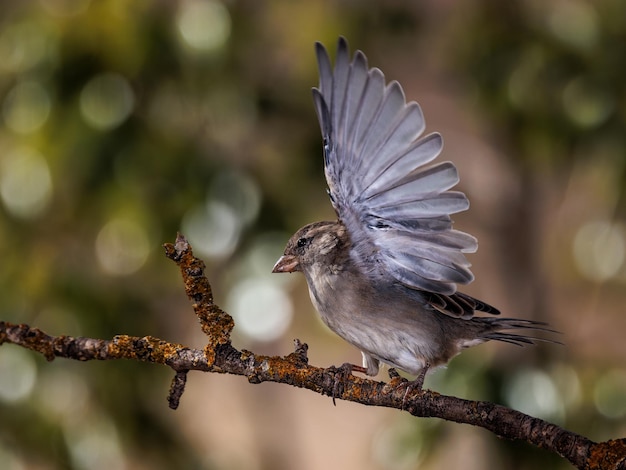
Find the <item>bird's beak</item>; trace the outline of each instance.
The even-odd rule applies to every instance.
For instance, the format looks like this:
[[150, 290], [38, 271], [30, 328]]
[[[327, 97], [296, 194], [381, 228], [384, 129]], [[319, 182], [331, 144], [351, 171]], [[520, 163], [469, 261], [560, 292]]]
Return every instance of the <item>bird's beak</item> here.
[[296, 257], [292, 255], [283, 255], [277, 261], [273, 268], [272, 273], [289, 273], [301, 270], [300, 269], [300, 265]]

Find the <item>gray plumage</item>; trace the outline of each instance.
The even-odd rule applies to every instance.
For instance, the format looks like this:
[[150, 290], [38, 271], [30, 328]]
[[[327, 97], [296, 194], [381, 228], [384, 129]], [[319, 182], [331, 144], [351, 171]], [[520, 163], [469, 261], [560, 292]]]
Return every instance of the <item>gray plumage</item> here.
[[335, 222], [319, 222], [305, 226], [292, 236], [273, 272], [302, 271], [306, 278], [312, 301], [326, 324], [336, 333], [362, 351], [366, 373], [374, 376], [378, 371], [380, 361], [417, 375], [425, 368], [444, 364], [463, 349], [488, 340], [498, 340], [521, 345], [534, 342], [535, 337], [507, 332], [512, 329], [546, 330], [545, 324], [526, 320], [473, 316], [476, 311], [498, 316], [498, 309], [456, 290], [458, 285], [474, 280], [465, 253], [477, 251], [477, 241], [473, 236], [453, 229], [450, 215], [468, 209], [469, 203], [464, 193], [451, 190], [460, 180], [452, 162], [434, 163], [443, 146], [441, 135], [434, 133], [421, 137], [425, 129], [423, 114], [417, 102], [406, 103], [402, 87], [394, 81], [386, 85], [383, 73], [377, 68], [368, 69], [366, 56], [358, 50], [351, 62], [346, 41], [340, 38], [334, 71], [325, 48], [319, 42], [316, 47], [320, 78], [319, 88], [313, 88], [313, 98], [323, 137], [324, 165], [330, 198], [339, 220]]

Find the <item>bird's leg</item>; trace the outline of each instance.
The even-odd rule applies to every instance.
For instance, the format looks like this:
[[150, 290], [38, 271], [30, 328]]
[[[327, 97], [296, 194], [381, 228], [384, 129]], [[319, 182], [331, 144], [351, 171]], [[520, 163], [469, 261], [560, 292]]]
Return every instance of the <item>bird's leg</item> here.
[[357, 372], [365, 374], [367, 374], [368, 369], [359, 365], [349, 364], [352, 372]]
[[426, 374], [430, 367], [431, 366], [429, 362], [426, 362], [424, 367], [422, 369], [419, 374], [413, 382], [412, 382], [415, 386], [414, 388], [421, 391], [422, 389]]
[[[405, 392], [403, 396], [401, 410], [405, 410], [406, 401], [409, 394], [416, 390], [419, 391], [422, 391], [425, 378], [427, 372], [430, 367], [430, 363], [426, 362], [426, 363], [415, 380], [411, 381], [404, 381], [396, 388], [405, 388]], [[400, 377], [395, 370], [392, 378], [391, 368], [390, 370], [390, 376], [392, 379]]]
[[361, 366], [356, 365], [349, 363], [345, 363], [338, 367], [332, 366], [327, 369], [334, 373], [333, 393], [332, 395], [333, 405], [336, 406], [336, 399], [340, 394], [340, 389], [345, 381], [354, 372], [366, 373], [367, 369]]

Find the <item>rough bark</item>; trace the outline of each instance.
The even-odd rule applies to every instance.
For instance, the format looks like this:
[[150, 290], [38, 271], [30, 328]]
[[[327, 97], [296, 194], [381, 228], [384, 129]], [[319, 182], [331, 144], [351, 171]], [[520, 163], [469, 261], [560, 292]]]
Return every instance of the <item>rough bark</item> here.
[[427, 390], [410, 391], [405, 397], [406, 387], [399, 386], [406, 380], [394, 375], [388, 383], [345, 374], [341, 368], [319, 368], [308, 364], [307, 345], [295, 339], [295, 351], [284, 357], [258, 355], [246, 350], [238, 350], [231, 345], [230, 336], [234, 323], [231, 317], [214, 303], [210, 284], [204, 274], [205, 263], [195, 257], [186, 239], [179, 234], [175, 244], [165, 244], [166, 255], [180, 266], [187, 296], [191, 299], [202, 329], [208, 337], [208, 343], [202, 351], [152, 337], [135, 337], [119, 335], [110, 340], [65, 336], [51, 336], [40, 330], [24, 324], [16, 324], [0, 321], [0, 344], [12, 343], [40, 353], [50, 360], [60, 357], [82, 361], [97, 360], [128, 359], [167, 365], [175, 371], [168, 397], [169, 407], [176, 409], [184, 392], [188, 372], [193, 370], [246, 376], [250, 383], [277, 382], [308, 389], [321, 394], [366, 405], [402, 409], [418, 417], [433, 417], [482, 427], [503, 438], [521, 440], [558, 454], [580, 469], [626, 469], [626, 438], [598, 443], [548, 422], [490, 402], [464, 400]]

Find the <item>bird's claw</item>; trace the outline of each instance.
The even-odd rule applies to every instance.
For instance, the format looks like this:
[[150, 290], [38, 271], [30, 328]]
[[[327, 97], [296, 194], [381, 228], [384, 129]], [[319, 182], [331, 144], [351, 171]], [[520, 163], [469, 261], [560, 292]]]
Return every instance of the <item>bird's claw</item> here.
[[415, 391], [422, 392], [425, 378], [427, 372], [430, 367], [429, 363], [426, 364], [414, 381], [410, 381], [405, 379], [400, 376], [395, 369], [391, 368], [389, 374], [392, 382], [400, 380], [400, 382], [394, 389], [394, 391], [404, 388], [405, 392], [403, 396], [401, 408], [402, 412], [406, 409], [407, 397]]
[[367, 372], [363, 367], [348, 363], [345, 363], [338, 367], [332, 366], [327, 369], [334, 374], [333, 383], [333, 390], [332, 395], [333, 405], [336, 406], [336, 398], [340, 396], [343, 391], [343, 386], [345, 381], [351, 376], [353, 371], [362, 372]]

